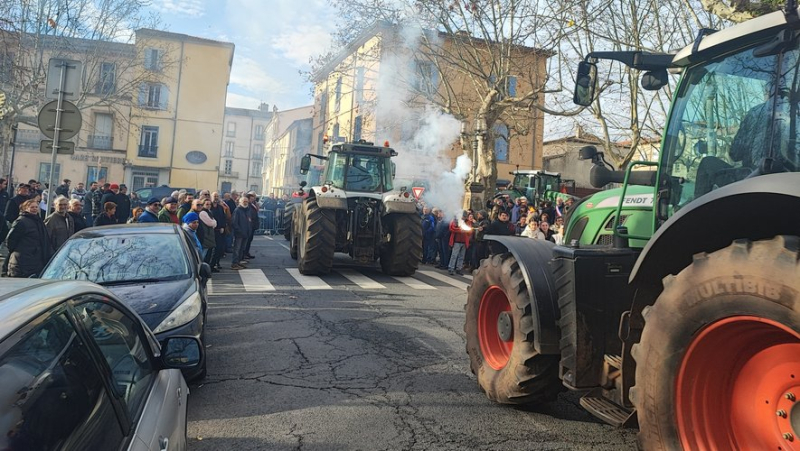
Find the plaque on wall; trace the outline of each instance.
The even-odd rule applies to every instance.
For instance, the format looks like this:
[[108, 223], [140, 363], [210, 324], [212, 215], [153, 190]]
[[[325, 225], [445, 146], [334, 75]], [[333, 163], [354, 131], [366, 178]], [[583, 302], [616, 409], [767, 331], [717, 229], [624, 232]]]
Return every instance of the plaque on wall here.
[[207, 158], [206, 154], [200, 151], [191, 151], [186, 154], [187, 161], [193, 164], [201, 164], [206, 162]]

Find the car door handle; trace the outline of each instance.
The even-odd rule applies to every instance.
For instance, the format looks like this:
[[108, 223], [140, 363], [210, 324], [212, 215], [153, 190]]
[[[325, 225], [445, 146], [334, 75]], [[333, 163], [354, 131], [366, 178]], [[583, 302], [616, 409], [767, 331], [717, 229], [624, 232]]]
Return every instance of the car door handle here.
[[164, 437], [162, 437], [159, 439], [160, 451], [167, 451], [169, 446], [169, 439]]

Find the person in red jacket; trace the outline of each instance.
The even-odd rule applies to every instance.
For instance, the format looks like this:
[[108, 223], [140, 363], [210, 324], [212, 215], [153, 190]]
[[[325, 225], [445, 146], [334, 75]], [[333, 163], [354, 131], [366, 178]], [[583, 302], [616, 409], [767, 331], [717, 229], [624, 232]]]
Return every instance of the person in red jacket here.
[[455, 217], [451, 222], [449, 227], [450, 233], [450, 244], [452, 251], [449, 263], [448, 271], [450, 275], [457, 274], [462, 275], [462, 268], [466, 251], [469, 247], [470, 243], [470, 238], [472, 234], [472, 225], [468, 219], [467, 212], [462, 212], [462, 217], [460, 221]]

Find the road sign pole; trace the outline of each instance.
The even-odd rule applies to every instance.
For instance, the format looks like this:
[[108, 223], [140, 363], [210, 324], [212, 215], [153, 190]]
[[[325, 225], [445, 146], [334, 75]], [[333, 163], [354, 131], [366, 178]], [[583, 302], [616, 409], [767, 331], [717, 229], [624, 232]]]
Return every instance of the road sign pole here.
[[61, 114], [63, 110], [64, 92], [66, 77], [66, 73], [70, 66], [67, 61], [63, 61], [59, 64], [60, 70], [60, 77], [57, 101], [56, 117], [55, 119], [51, 161], [49, 177], [47, 206], [46, 211], [49, 212], [54, 199], [54, 195], [55, 189], [54, 180], [59, 142], [61, 126]]
[[15, 185], [13, 179], [13, 174], [15, 158], [17, 137], [18, 127], [18, 123], [12, 124], [13, 136], [12, 140], [10, 144], [11, 150], [11, 154], [10, 165], [8, 175], [8, 187], [9, 199], [15, 195]]

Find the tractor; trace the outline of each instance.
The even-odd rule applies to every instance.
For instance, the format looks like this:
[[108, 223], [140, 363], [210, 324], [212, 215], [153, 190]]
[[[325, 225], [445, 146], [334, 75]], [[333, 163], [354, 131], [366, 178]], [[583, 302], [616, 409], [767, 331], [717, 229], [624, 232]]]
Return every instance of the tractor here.
[[[598, 188], [614, 183], [622, 186], [584, 198], [567, 219], [565, 246], [516, 237], [486, 236], [508, 248], [482, 261], [467, 292], [465, 328], [467, 353], [479, 386], [495, 403], [536, 404], [552, 400], [564, 389], [582, 391], [581, 405], [598, 418], [618, 427], [639, 426], [639, 445], [646, 450], [754, 449], [800, 450], [800, 225], [800, 23], [797, 5], [791, 0], [786, 8], [716, 32], [702, 29], [692, 44], [671, 55], [633, 51], [589, 53], [578, 66], [574, 102], [586, 106], [595, 100], [600, 60], [618, 61], [641, 73], [642, 88], [656, 90], [668, 85], [670, 72], [681, 74], [665, 124], [658, 162], [634, 162], [623, 170], [608, 169], [596, 147], [582, 147], [580, 157], [592, 160], [591, 183]], [[610, 210], [592, 211], [606, 202], [617, 203]]]
[[562, 180], [561, 174], [543, 170], [517, 170], [509, 173], [514, 176], [509, 188], [505, 190], [499, 190], [495, 197], [505, 195], [507, 195], [513, 199], [524, 196], [531, 205], [539, 206], [542, 202], [547, 201], [555, 203], [558, 197], [565, 201], [570, 198], [577, 200], [575, 194], [575, 184], [574, 180]]
[[410, 276], [415, 272], [422, 257], [422, 236], [421, 221], [416, 209], [416, 203], [408, 191], [392, 191], [396, 165], [390, 159], [398, 154], [387, 142], [382, 146], [361, 140], [353, 143], [339, 143], [331, 145], [326, 155], [307, 154], [301, 159], [300, 172], [305, 174], [310, 170], [312, 157], [324, 162], [319, 185], [313, 187], [301, 182], [301, 191], [305, 188], [304, 197], [298, 198], [292, 210], [290, 241], [290, 256], [298, 260], [299, 272], [309, 275], [327, 274], [332, 267], [335, 252], [345, 253], [360, 263], [373, 263], [379, 260], [383, 272], [393, 276]]

